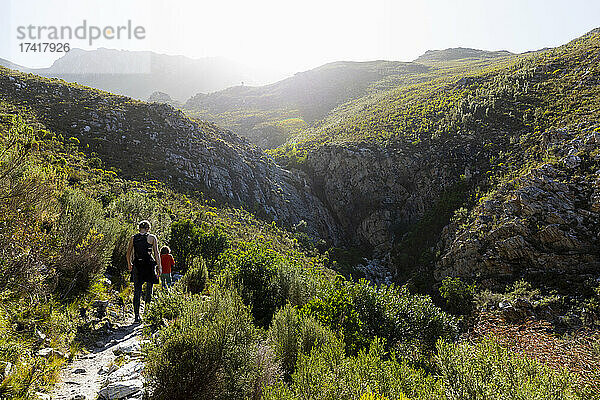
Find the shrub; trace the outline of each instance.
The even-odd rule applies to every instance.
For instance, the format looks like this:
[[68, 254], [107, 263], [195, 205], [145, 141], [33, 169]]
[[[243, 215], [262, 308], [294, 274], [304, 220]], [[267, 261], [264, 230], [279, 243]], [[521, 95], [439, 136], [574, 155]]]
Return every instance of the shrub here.
[[194, 296], [185, 305], [178, 319], [168, 326], [160, 330], [158, 334], [145, 349], [146, 359], [145, 369], [156, 399], [233, 399], [258, 398], [261, 387], [255, 383], [264, 381], [263, 371], [264, 355], [259, 352], [258, 332], [252, 325], [250, 312], [235, 292], [216, 288], [211, 297], [205, 300]]
[[387, 348], [392, 348], [400, 343], [414, 343], [420, 350], [427, 351], [432, 350], [439, 338], [452, 338], [457, 332], [456, 320], [433, 304], [428, 296], [410, 294], [407, 288], [398, 288], [394, 286], [383, 286], [376, 288], [365, 280], [355, 283], [339, 279], [332, 287], [320, 293], [303, 308], [301, 312], [314, 316], [317, 320], [335, 331], [339, 331], [343, 334], [348, 354], [356, 354], [358, 350], [363, 349], [376, 337], [385, 339]]
[[56, 174], [51, 166], [36, 162], [34, 155], [38, 146], [35, 140], [35, 130], [20, 117], [14, 117], [8, 130], [1, 126], [0, 146], [0, 291], [16, 291], [30, 295], [43, 293], [43, 281], [48, 270], [44, 256], [48, 249], [48, 238], [42, 223], [53, 217], [55, 213], [54, 194], [57, 185]]
[[184, 275], [180, 283], [185, 290], [190, 293], [195, 294], [201, 294], [204, 290], [207, 284], [208, 280], [208, 273], [207, 269], [206, 264], [202, 258], [196, 258], [191, 266]]
[[60, 241], [58, 256], [56, 262], [57, 292], [63, 297], [73, 297], [88, 289], [95, 278], [105, 271], [111, 256], [117, 228], [116, 222], [102, 218], [103, 210], [100, 204], [79, 191], [65, 192], [61, 200], [61, 212], [56, 234]]
[[475, 291], [475, 285], [469, 285], [465, 283], [458, 278], [447, 277], [443, 279], [439, 292], [441, 296], [445, 301], [446, 310], [452, 314], [461, 315], [469, 314], [472, 310]]
[[544, 295], [539, 288], [535, 288], [528, 282], [524, 280], [519, 280], [510, 285], [506, 288], [504, 293], [496, 293], [489, 290], [482, 291], [476, 294], [474, 298], [474, 303], [476, 307], [480, 309], [490, 308], [495, 309], [500, 302], [506, 302], [513, 303], [518, 300], [525, 300], [532, 303], [534, 311], [539, 311], [549, 306], [556, 309], [561, 307], [562, 300], [560, 296], [552, 293]]
[[481, 343], [475, 344], [466, 343], [448, 344], [440, 341], [437, 346], [437, 353], [436, 360], [449, 400], [455, 400], [480, 399], [484, 400], [503, 399], [510, 400], [515, 399], [579, 399], [583, 398], [578, 392], [576, 381], [572, 375], [566, 371], [554, 371], [527, 357], [509, 351], [490, 339], [485, 339]]
[[275, 277], [275, 285], [278, 289], [282, 301], [288, 302], [292, 305], [300, 307], [307, 303], [317, 292], [322, 283], [323, 278], [315, 275], [315, 273], [305, 266], [296, 263], [289, 259], [284, 258], [277, 263], [277, 273]]
[[351, 292], [351, 285], [346, 282], [343, 278], [340, 277], [331, 288], [325, 293], [321, 294], [305, 305], [302, 309], [302, 314], [307, 316], [311, 315], [318, 321], [333, 330], [341, 333], [347, 350], [350, 354], [354, 354], [360, 349], [368, 345], [368, 339], [364, 335], [363, 323], [357, 310], [354, 303], [354, 298]]
[[218, 228], [214, 228], [209, 232], [199, 231], [196, 240], [202, 257], [212, 265], [221, 254], [230, 246], [226, 235]]
[[239, 287], [240, 293], [245, 303], [250, 306], [256, 323], [261, 326], [268, 326], [276, 309], [284, 304], [276, 279], [279, 257], [275, 251], [255, 243], [245, 243], [236, 249], [232, 249], [224, 254], [222, 261], [226, 270], [230, 273], [235, 284]]
[[158, 290], [151, 301], [144, 310], [143, 318], [145, 325], [149, 327], [151, 331], [155, 331], [165, 323], [177, 319], [184, 308], [186, 301], [191, 299], [179, 290], [177, 290], [177, 285], [174, 290]]
[[427, 377], [424, 372], [412, 368], [405, 364], [398, 361], [394, 356], [388, 357], [385, 352], [382, 340], [374, 340], [368, 350], [361, 350], [356, 356], [344, 357], [343, 343], [339, 342], [320, 348], [316, 348], [308, 355], [301, 355], [298, 360], [296, 372], [292, 375], [292, 382], [289, 386], [281, 385], [272, 386], [265, 390], [265, 399], [304, 399], [327, 400], [342, 399], [353, 400], [370, 393], [374, 398], [403, 399], [407, 398], [429, 400], [444, 399], [443, 391], [439, 382], [431, 377]]
[[269, 343], [273, 347], [275, 356], [277, 360], [280, 364], [286, 379], [289, 379], [294, 371], [298, 356], [301, 354], [309, 354], [314, 348], [318, 348], [330, 345], [336, 342], [335, 334], [320, 324], [310, 316], [299, 316], [297, 310], [288, 304], [277, 312], [273, 318], [268, 334]]
[[107, 269], [107, 273], [110, 274], [113, 285], [117, 290], [122, 289], [127, 286], [130, 274], [127, 267], [126, 254], [130, 238], [135, 232], [133, 226], [121, 226], [118, 230], [115, 236], [115, 242], [111, 256], [110, 265]]
[[184, 219], [173, 223], [171, 226], [171, 236], [169, 244], [174, 257], [177, 261], [180, 269], [185, 272], [192, 262], [194, 258], [200, 256], [200, 250], [197, 245], [198, 228], [194, 222], [188, 219]]
[[194, 221], [187, 219], [174, 222], [171, 227], [171, 233], [170, 246], [174, 257], [184, 271], [190, 266], [195, 258], [202, 257], [212, 265], [215, 261], [228, 247], [229, 243], [225, 234], [219, 228], [213, 228], [210, 232], [206, 232], [196, 225]]

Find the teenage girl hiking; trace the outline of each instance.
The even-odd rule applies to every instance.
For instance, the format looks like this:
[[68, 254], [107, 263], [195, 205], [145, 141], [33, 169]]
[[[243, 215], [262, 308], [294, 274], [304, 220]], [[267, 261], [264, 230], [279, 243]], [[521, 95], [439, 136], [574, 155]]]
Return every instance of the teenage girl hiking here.
[[149, 221], [145, 220], [139, 223], [139, 232], [131, 237], [128, 245], [127, 254], [128, 269], [131, 273], [131, 281], [134, 285], [134, 296], [133, 300], [136, 324], [140, 322], [140, 302], [144, 283], [146, 283], [146, 289], [144, 299], [146, 305], [151, 301], [153, 284], [159, 282], [158, 277], [161, 273], [161, 258], [158, 249], [158, 241], [156, 236], [149, 233], [151, 226]]

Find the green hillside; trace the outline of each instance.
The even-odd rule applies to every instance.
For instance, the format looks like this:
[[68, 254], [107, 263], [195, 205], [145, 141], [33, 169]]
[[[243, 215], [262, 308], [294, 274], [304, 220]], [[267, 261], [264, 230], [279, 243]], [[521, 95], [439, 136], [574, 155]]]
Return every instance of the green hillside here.
[[307, 142], [306, 146], [320, 143], [358, 141], [365, 139], [414, 141], [453, 135], [466, 135], [495, 128], [508, 128], [515, 130], [535, 131], [595, 117], [597, 110], [597, 86], [595, 81], [600, 33], [596, 30], [563, 46], [538, 52], [480, 60], [447, 58], [437, 59], [428, 57], [423, 60], [434, 71], [427, 82], [403, 85], [392, 90], [365, 97], [342, 105], [312, 128], [292, 139], [290, 143]]
[[307, 71], [299, 73], [292, 77], [270, 85], [257, 87], [237, 86], [222, 91], [206, 94], [199, 93], [188, 100], [183, 107], [187, 114], [193, 117], [212, 121], [250, 139], [254, 143], [263, 148], [272, 148], [281, 145], [289, 137], [303, 130], [313, 122], [323, 117], [332, 109], [350, 99], [361, 97], [368, 93], [394, 87], [402, 81], [425, 72], [429, 69], [421, 64], [383, 61], [371, 62], [335, 62]]
[[[289, 140], [285, 145], [270, 152], [280, 163], [306, 171], [327, 196], [338, 220], [360, 238], [353, 243], [363, 246], [367, 244], [385, 251], [390, 248], [378, 244], [392, 242], [397, 273], [406, 278], [414, 271], [432, 262], [439, 236], [456, 211], [463, 208], [468, 210], [500, 182], [554, 158], [541, 146], [554, 129], [565, 129], [573, 135], [584, 135], [596, 129], [599, 109], [598, 62], [600, 33], [596, 30], [561, 47], [517, 56], [499, 57], [484, 61], [462, 60], [428, 62], [438, 66], [430, 81], [405, 85], [346, 103], [315, 124]], [[360, 193], [359, 201], [346, 195], [351, 192]]]
[[[108, 319], [87, 321], [79, 317], [80, 309], [86, 309], [93, 316], [93, 302], [107, 300], [115, 304], [132, 302], [125, 261], [126, 239], [134, 232], [137, 221], [148, 218], [162, 244], [171, 243], [171, 226], [178, 221], [191, 221], [207, 239], [215, 232], [225, 238], [228, 247], [235, 249], [256, 243], [284, 257], [289, 269], [310, 267], [316, 277], [325, 272], [322, 257], [303, 252], [294, 236], [272, 224], [262, 222], [244, 210], [216, 206], [214, 200], [186, 196], [153, 179], [137, 180], [125, 179], [99, 159], [81, 151], [79, 140], [50, 129], [23, 106], [17, 106], [2, 100], [0, 104], [0, 129], [2, 133], [0, 144], [0, 232], [1, 242], [0, 284], [2, 296], [0, 300], [0, 361], [5, 369], [0, 388], [0, 397], [34, 399], [34, 393], [48, 388], [56, 379], [58, 370], [71, 358], [123, 317], [122, 310]], [[35, 356], [38, 350], [49, 346], [67, 355], [48, 358]], [[40, 341], [38, 331], [45, 336]]]

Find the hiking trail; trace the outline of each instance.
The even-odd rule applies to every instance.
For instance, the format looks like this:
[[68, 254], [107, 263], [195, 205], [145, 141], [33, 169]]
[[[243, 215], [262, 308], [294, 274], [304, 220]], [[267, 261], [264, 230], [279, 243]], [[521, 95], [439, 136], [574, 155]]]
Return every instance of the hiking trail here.
[[144, 395], [144, 383], [141, 374], [143, 367], [140, 350], [141, 332], [143, 325], [133, 323], [133, 320], [129, 320], [124, 324], [115, 326], [111, 332], [98, 340], [90, 351], [79, 354], [61, 372], [59, 380], [47, 399], [58, 400], [132, 399], [142, 399]]

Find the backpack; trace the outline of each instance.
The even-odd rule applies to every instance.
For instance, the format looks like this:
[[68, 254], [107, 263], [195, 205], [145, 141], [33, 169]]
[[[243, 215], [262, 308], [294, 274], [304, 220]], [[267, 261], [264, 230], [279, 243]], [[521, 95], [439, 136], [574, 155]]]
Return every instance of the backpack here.
[[154, 269], [156, 265], [156, 261], [152, 256], [152, 244], [147, 242], [148, 234], [146, 233], [139, 233], [133, 236], [133, 246], [134, 250], [133, 267], [131, 280], [139, 279], [143, 282], [155, 282], [157, 278]]

